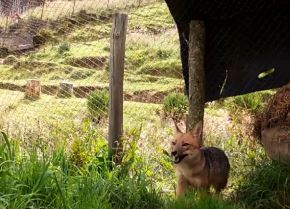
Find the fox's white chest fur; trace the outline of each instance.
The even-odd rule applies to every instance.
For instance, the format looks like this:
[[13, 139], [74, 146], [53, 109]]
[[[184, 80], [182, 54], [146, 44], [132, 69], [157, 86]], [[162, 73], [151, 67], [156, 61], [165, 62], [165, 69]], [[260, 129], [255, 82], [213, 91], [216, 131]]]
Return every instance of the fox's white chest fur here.
[[182, 162], [178, 165], [177, 166], [178, 175], [182, 175], [188, 182], [191, 185], [196, 187], [200, 187], [203, 185], [204, 181], [201, 175], [200, 175], [203, 170], [204, 166], [203, 163], [197, 166], [192, 165], [187, 163], [186, 160], [183, 162]]

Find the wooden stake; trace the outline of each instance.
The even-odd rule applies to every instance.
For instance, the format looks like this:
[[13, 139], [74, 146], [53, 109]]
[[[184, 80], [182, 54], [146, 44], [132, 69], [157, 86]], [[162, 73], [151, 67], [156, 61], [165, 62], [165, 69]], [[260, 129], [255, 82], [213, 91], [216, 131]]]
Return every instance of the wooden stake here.
[[120, 149], [122, 148], [121, 143], [121, 139], [123, 132], [123, 89], [124, 71], [125, 47], [128, 18], [127, 14], [114, 13], [112, 34], [111, 43], [110, 66], [110, 102], [109, 125], [109, 145], [112, 155], [113, 159], [117, 164], [120, 163]]
[[41, 21], [43, 19], [44, 11], [45, 4], [45, 0], [43, 0], [42, 3], [41, 18], [40, 16]]
[[29, 99], [36, 99], [40, 98], [41, 92], [41, 85], [40, 80], [34, 79], [30, 79], [32, 80], [28, 80], [27, 82], [25, 94], [25, 97]]
[[60, 83], [59, 88], [58, 97], [64, 98], [68, 98], [73, 96], [73, 89], [74, 87], [72, 83], [69, 83], [64, 81]]
[[76, 3], [76, 0], [74, 0], [73, 4], [72, 17], [74, 15]]
[[204, 65], [205, 47], [205, 26], [203, 21], [190, 21], [189, 48], [189, 102], [190, 102], [187, 128], [190, 132], [199, 121], [203, 121], [204, 115], [205, 93], [205, 69]]

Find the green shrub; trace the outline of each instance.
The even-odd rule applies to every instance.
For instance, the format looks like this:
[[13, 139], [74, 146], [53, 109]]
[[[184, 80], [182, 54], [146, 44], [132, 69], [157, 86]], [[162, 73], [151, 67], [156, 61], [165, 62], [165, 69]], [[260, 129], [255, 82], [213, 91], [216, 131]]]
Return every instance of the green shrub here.
[[75, 70], [77, 71], [73, 71], [70, 76], [70, 78], [77, 80], [78, 79], [83, 79], [87, 78], [91, 76], [96, 72], [92, 70]]
[[273, 95], [273, 91], [263, 91], [261, 92], [257, 92], [243, 95], [230, 98], [225, 100], [225, 104], [231, 111], [236, 112], [234, 111], [241, 109], [239, 108], [246, 109], [252, 113], [257, 113], [261, 111], [265, 105], [268, 100], [269, 102], [270, 97]]
[[[140, 208], [145, 209], [160, 208], [164, 208], [162, 196], [161, 194], [144, 174], [144, 171], [137, 175], [120, 175], [123, 169], [119, 167], [110, 168], [105, 166], [99, 158], [106, 158], [108, 155], [107, 143], [95, 133], [88, 132], [88, 137], [75, 140], [72, 151], [70, 155], [74, 154], [76, 158], [68, 157], [66, 153], [63, 149], [55, 150], [47, 157], [44, 150], [39, 150], [34, 146], [30, 148], [25, 147], [20, 149], [18, 145], [14, 143], [5, 135], [0, 132], [0, 208], [16, 208], [20, 209], [33, 208], [70, 208], [81, 209], [85, 208], [98, 209], [127, 209]], [[85, 164], [91, 161], [92, 163], [88, 166]]]
[[165, 97], [163, 105], [163, 110], [165, 114], [167, 117], [171, 117], [177, 119], [183, 118], [186, 113], [188, 108], [188, 100], [186, 96], [182, 94], [178, 93], [172, 93]]
[[54, 31], [48, 28], [43, 28], [43, 30], [42, 28], [34, 38], [34, 41], [36, 45], [41, 45], [47, 42], [55, 42], [57, 41], [57, 37]]
[[97, 122], [101, 121], [100, 120], [108, 115], [109, 105], [109, 92], [106, 90], [102, 90], [100, 91], [96, 91], [90, 94], [87, 101], [87, 107], [90, 114], [90, 117]]
[[151, 62], [147, 62], [142, 65], [138, 70], [138, 72], [142, 74], [155, 75], [157, 76], [162, 75], [167, 77], [176, 78], [181, 78], [182, 76], [181, 69], [181, 65], [179, 60], [173, 59], [164, 59], [162, 60], [155, 60]]
[[60, 44], [58, 48], [58, 53], [60, 54], [64, 54], [66, 52], [70, 51], [70, 44], [65, 42], [65, 43]]
[[237, 193], [237, 198], [246, 205], [250, 209], [273, 209], [271, 208], [279, 209], [290, 208], [290, 170], [289, 166], [280, 164], [275, 162], [273, 163], [263, 163], [252, 170], [244, 179], [238, 186]]
[[18, 58], [13, 55], [11, 55], [7, 56], [5, 59], [4, 57], [3, 64], [6, 65], [13, 65], [17, 63], [18, 63]]
[[87, 163], [88, 165], [89, 160], [90, 160], [89, 156], [86, 152], [85, 147], [82, 140], [78, 139], [73, 142], [70, 154], [70, 160], [75, 166], [80, 167], [84, 167]]

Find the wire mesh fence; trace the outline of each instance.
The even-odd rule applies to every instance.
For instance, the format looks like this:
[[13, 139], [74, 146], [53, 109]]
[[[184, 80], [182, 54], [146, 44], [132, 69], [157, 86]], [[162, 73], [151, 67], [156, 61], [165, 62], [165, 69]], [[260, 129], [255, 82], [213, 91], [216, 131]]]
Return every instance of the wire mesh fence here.
[[[123, 167], [127, 176], [133, 177], [137, 175], [150, 177], [150, 184], [173, 197], [175, 189], [174, 182], [174, 167], [168, 151], [173, 136], [174, 128], [171, 117], [181, 121], [181, 129], [185, 130], [186, 115], [188, 110], [188, 99], [184, 94], [184, 83], [182, 67], [186, 70], [188, 61], [188, 25], [182, 24], [183, 20], [193, 19], [184, 10], [174, 9], [180, 13], [176, 19], [177, 27], [166, 3], [161, 0], [58, 0], [52, 1], [14, 0], [0, 1], [0, 130], [8, 133], [11, 143], [20, 143], [19, 149], [23, 149], [23, 156], [32, 150], [45, 160], [46, 155], [53, 155], [64, 164], [65, 159], [59, 159], [58, 152], [66, 152], [68, 161], [78, 168], [91, 170], [93, 163], [100, 173], [109, 169], [106, 160], [110, 160], [106, 141], [108, 137], [109, 118], [110, 44], [112, 36], [113, 14], [118, 11], [128, 13], [129, 22], [127, 32], [124, 81], [124, 133], [123, 148], [126, 153]], [[235, 4], [229, 7], [222, 1], [205, 1], [202, 7], [191, 8], [183, 3], [189, 1], [165, 0], [183, 6], [201, 16], [211, 14], [206, 21], [206, 48], [205, 60], [206, 76], [211, 82], [207, 83], [207, 93], [212, 94], [211, 99], [248, 92], [256, 85], [265, 90], [271, 82], [290, 81], [285, 70], [279, 72], [279, 68], [286, 69], [289, 59], [285, 54], [290, 48], [287, 37], [277, 40], [275, 28], [285, 27], [289, 19], [280, 19], [287, 11], [270, 20], [277, 24], [269, 27], [266, 20], [262, 18], [254, 23], [250, 16], [241, 15], [246, 10], [246, 14], [256, 14], [252, 7]], [[235, 190], [243, 172], [247, 172], [264, 160], [265, 156], [261, 147], [251, 140], [246, 140], [254, 129], [253, 115], [260, 110], [274, 92], [270, 91], [262, 94], [213, 103], [207, 103], [205, 110], [205, 141], [207, 146], [217, 146], [227, 153], [233, 166], [232, 175], [234, 180], [229, 182], [229, 191]], [[258, 33], [267, 34], [266, 39], [260, 39], [258, 35], [248, 40], [251, 30], [246, 31], [244, 27], [257, 28]], [[289, 110], [289, 105], [281, 112], [284, 116]], [[287, 94], [283, 102], [290, 104]], [[247, 77], [240, 76], [249, 72], [253, 73]], [[266, 7], [270, 19], [273, 15]], [[252, 66], [260, 71], [251, 71]], [[273, 58], [273, 51], [278, 53]]]
[[[8, 132], [11, 136], [23, 139], [24, 143], [30, 144], [32, 139], [39, 139], [37, 143], [52, 145], [59, 141], [84, 135], [89, 127], [95, 126], [105, 138], [108, 134], [109, 82], [109, 68], [110, 44], [112, 29], [112, 17], [114, 12], [121, 11], [128, 13], [129, 19], [126, 47], [124, 86], [124, 121], [125, 131], [133, 127], [138, 127], [145, 121], [153, 120], [151, 111], [157, 111], [165, 95], [171, 92], [183, 92], [183, 84], [179, 50], [178, 34], [173, 20], [165, 3], [160, 1], [143, 1], [139, 0], [123, 1], [94, 0], [90, 1], [57, 1], [26, 1], [6, 1], [0, 5], [2, 9], [0, 38], [1, 42], [0, 89], [0, 128]], [[146, 128], [151, 129], [153, 125], [149, 121]]]
[[[91, 123], [100, 128], [103, 135], [107, 136], [108, 118], [108, 100], [110, 44], [112, 29], [112, 15], [117, 11], [123, 11], [128, 13], [129, 19], [126, 48], [124, 88], [124, 95], [125, 101], [124, 112], [125, 132], [127, 127], [135, 127], [145, 121], [149, 129], [156, 125], [151, 122], [156, 119], [155, 115], [160, 115], [160, 106], [165, 96], [172, 92], [183, 92], [184, 81], [181, 68], [179, 37], [174, 21], [165, 2], [156, 0], [135, 0], [125, 1], [99, 0], [83, 1], [79, 0], [63, 1], [14, 1], [1, 1], [0, 10], [0, 39], [1, 43], [0, 52], [0, 112], [0, 127], [8, 131], [10, 135], [28, 139], [36, 137], [45, 141], [52, 142], [56, 139], [61, 140], [75, 134], [81, 135]], [[199, 8], [196, 14], [207, 15], [222, 11], [225, 16], [217, 13], [217, 17], [222, 23], [217, 24], [213, 14], [207, 22], [209, 38], [206, 56], [206, 65], [210, 69], [207, 75], [213, 82], [208, 83], [208, 92], [216, 91], [217, 85], [220, 90], [214, 97], [223, 97], [223, 95], [241, 93], [241, 89], [234, 85], [244, 80], [243, 90], [251, 89], [254, 84], [258, 83], [263, 90], [269, 84], [266, 79], [271, 79], [271, 75], [260, 80], [256, 78], [269, 70], [280, 60], [277, 55], [270, 64], [265, 65], [265, 59], [268, 55], [269, 44], [277, 50], [284, 43], [286, 39], [280, 40], [277, 46], [271, 41], [275, 34], [273, 31], [286, 24], [286, 20], [274, 27], [265, 27], [257, 30], [259, 34], [264, 31], [268, 38], [263, 44], [257, 35], [252, 41], [256, 50], [250, 51], [245, 51], [246, 46], [242, 44], [247, 34], [243, 30], [245, 25], [251, 28], [258, 24], [265, 25], [266, 20], [262, 19], [253, 24], [249, 17], [239, 18], [245, 9], [253, 15], [254, 7], [240, 7], [236, 12], [224, 10], [214, 10], [205, 7]], [[187, 53], [188, 30], [179, 26], [179, 32], [183, 30], [181, 45], [181, 52]], [[246, 78], [241, 79], [240, 74], [253, 67], [261, 69], [259, 74]], [[256, 53], [259, 47], [263, 50], [268, 50], [262, 57], [251, 58], [252, 52]], [[287, 79], [284, 74], [276, 70], [275, 79], [281, 81]], [[186, 111], [186, 103], [181, 99], [180, 105], [182, 114]], [[229, 23], [225, 14], [242, 24]], [[190, 19], [185, 12], [177, 16], [181, 19]], [[227, 38], [234, 32], [239, 35], [233, 39]], [[275, 16], [274, 21], [278, 22], [280, 16]], [[218, 29], [221, 30], [216, 34], [210, 32]], [[239, 65], [243, 64], [244, 68], [240, 70]], [[238, 44], [228, 45], [231, 41]], [[221, 3], [220, 8], [227, 8]], [[239, 69], [233, 72], [228, 69]], [[263, 4], [263, 9], [269, 8]], [[283, 60], [281, 67], [285, 68]], [[244, 54], [245, 58], [239, 59]], [[245, 65], [244, 60], [248, 60]]]

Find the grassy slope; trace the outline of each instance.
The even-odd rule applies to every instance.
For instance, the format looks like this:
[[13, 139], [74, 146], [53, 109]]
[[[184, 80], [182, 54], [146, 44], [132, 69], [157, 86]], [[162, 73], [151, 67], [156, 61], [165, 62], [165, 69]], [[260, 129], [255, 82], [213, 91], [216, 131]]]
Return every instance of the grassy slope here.
[[[93, 179], [97, 184], [104, 182], [126, 194], [116, 193], [120, 195], [129, 195], [127, 204], [121, 200], [116, 200], [121, 208], [129, 204], [134, 204], [128, 208], [134, 208], [135, 201], [139, 200], [139, 195], [144, 192], [142, 188], [146, 187], [150, 197], [145, 197], [143, 204], [149, 204], [148, 208], [160, 204], [167, 208], [191, 208], [194, 204], [198, 208], [244, 208], [243, 205], [260, 208], [264, 207], [263, 201], [273, 194], [275, 199], [266, 201], [274, 208], [279, 204], [286, 204], [289, 174], [285, 167], [273, 164], [265, 155], [262, 147], [253, 141], [247, 139], [237, 131], [239, 125], [232, 122], [225, 124], [230, 119], [226, 109], [220, 109], [220, 104], [209, 106], [206, 110], [206, 137], [205, 144], [217, 146], [225, 150], [229, 156], [232, 169], [228, 187], [224, 192], [224, 198], [201, 200], [193, 194], [187, 199], [177, 202], [173, 201], [175, 178], [174, 169], [169, 157], [165, 153], [169, 151], [168, 143], [172, 137], [172, 125], [160, 117], [159, 113], [162, 106], [154, 104], [145, 104], [133, 102], [125, 102], [124, 107], [125, 136], [124, 143], [128, 155], [124, 163], [125, 168], [130, 170], [133, 179], [115, 179], [119, 175], [117, 170], [105, 174], [112, 177], [100, 176], [97, 171], [87, 171], [92, 162], [99, 164], [100, 158], [95, 159], [95, 149], [99, 150], [98, 146], [103, 146], [102, 141], [107, 132], [107, 122], [103, 121], [101, 125], [94, 125], [87, 122], [86, 118], [87, 112], [85, 99], [59, 99], [49, 96], [44, 96], [38, 101], [32, 101], [24, 100], [22, 93], [1, 90], [0, 98], [2, 102], [1, 110], [1, 124], [6, 126], [13, 136], [18, 139], [17, 143], [21, 145], [23, 152], [17, 153], [21, 155], [32, 147], [44, 151], [44, 155], [56, 163], [49, 167], [49, 172], [55, 172], [60, 162], [56, 159], [51, 159], [51, 153], [58, 152], [61, 147], [66, 147], [64, 159], [69, 163], [85, 166], [80, 168], [82, 173], [72, 173], [68, 174], [57, 171], [57, 175], [70, 179], [81, 181], [83, 173], [89, 172], [89, 181]], [[102, 193], [104, 198], [111, 194], [106, 187], [99, 190], [85, 185], [93, 194]], [[32, 200], [28, 204], [49, 204], [44, 201], [51, 201], [53, 205], [62, 203], [48, 197], [37, 203]], [[270, 181], [272, 169], [276, 169], [280, 173], [268, 188], [266, 182]], [[96, 199], [94, 203], [85, 198], [81, 204], [96, 204], [91, 208], [97, 208], [103, 200]], [[126, 190], [118, 185], [120, 180], [138, 194], [130, 196], [130, 189]], [[67, 185], [63, 181], [62, 189], [67, 192], [77, 185]], [[41, 185], [46, 188], [50, 181], [54, 181], [51, 176]], [[141, 178], [146, 182], [134, 182], [134, 177]], [[11, 192], [19, 202], [20, 194]], [[259, 176], [267, 174], [266, 180], [262, 180]], [[12, 167], [12, 172], [17, 172], [18, 167]], [[22, 193], [29, 196], [30, 189]], [[246, 191], [257, 192], [254, 196]], [[256, 184], [250, 183], [254, 176]], [[221, 202], [216, 205], [210, 205], [217, 201]], [[96, 151], [98, 155], [105, 152]], [[82, 195], [84, 190], [77, 191]], [[67, 204], [73, 204], [70, 199]], [[125, 167], [129, 162], [130, 168]], [[46, 191], [40, 190], [40, 194]], [[280, 196], [284, 192], [286, 196]], [[59, 192], [57, 198], [61, 198]], [[109, 208], [112, 203], [108, 202]], [[29, 167], [33, 165], [25, 164]], [[74, 198], [67, 194], [69, 198]], [[154, 198], [149, 200], [145, 198]], [[228, 108], [233, 111], [232, 107]]]
[[[252, 112], [259, 111], [263, 102], [261, 94], [229, 99], [224, 102], [208, 106], [206, 110], [206, 144], [220, 147], [227, 151], [230, 158], [232, 168], [229, 185], [222, 197], [200, 198], [193, 194], [186, 198], [178, 201], [174, 200], [175, 175], [173, 165], [166, 154], [172, 135], [172, 125], [159, 116], [161, 105], [126, 102], [124, 106], [125, 137], [124, 141], [127, 153], [123, 166], [110, 171], [110, 166], [103, 161], [108, 157], [104, 139], [107, 134], [107, 120], [100, 125], [90, 124], [87, 120], [86, 100], [74, 98], [70, 99], [58, 99], [45, 95], [38, 101], [23, 100], [23, 93], [0, 90], [0, 129], [5, 128], [15, 140], [15, 157], [9, 153], [8, 147], [4, 145], [3, 138], [0, 139], [0, 208], [101, 208], [246, 208], [286, 208], [282, 205], [289, 205], [289, 170], [284, 166], [273, 164], [266, 156], [260, 145], [246, 138], [240, 128], [237, 115], [248, 109]], [[176, 72], [180, 69], [177, 35], [165, 5], [158, 3], [131, 11], [126, 60], [125, 90], [134, 92], [139, 90], [164, 91], [184, 85]], [[27, 78], [38, 77], [45, 83], [56, 84], [63, 79], [67, 79], [78, 85], [108, 85], [108, 74], [105, 69], [93, 70], [81, 67], [70, 66], [66, 63], [67, 59], [88, 56], [107, 57], [111, 22], [98, 22], [98, 24], [88, 23], [69, 32], [66, 37], [61, 36], [56, 43], [50, 43], [28, 56], [19, 57], [21, 64], [18, 68], [3, 65], [0, 71], [0, 79], [23, 84]], [[62, 55], [58, 53], [59, 46], [66, 42], [70, 43], [70, 50]], [[81, 74], [85, 71], [94, 73], [82, 79], [71, 79], [72, 74]], [[96, 36], [100, 32], [104, 37]]]
[[[66, 26], [65, 22], [59, 26], [59, 28], [54, 30], [48, 29], [42, 32], [49, 39], [54, 41], [47, 44], [31, 54], [19, 57], [19, 63], [15, 66], [1, 66], [0, 75], [2, 81], [16, 83], [24, 84], [27, 79], [32, 78], [40, 78], [44, 84], [56, 84], [63, 80], [68, 80], [72, 82], [76, 85], [87, 85], [108, 86], [109, 80], [108, 69], [109, 49], [111, 26], [111, 18], [105, 20], [87, 21], [77, 16], [76, 20], [82, 22], [81, 25], [76, 26], [72, 29]], [[174, 90], [182, 85], [181, 74], [181, 65], [179, 59], [179, 52], [178, 37], [174, 27], [173, 21], [165, 4], [163, 3], [157, 3], [146, 6], [129, 10], [129, 31], [127, 39], [126, 54], [125, 91], [130, 92], [145, 90], [156, 91], [163, 91]], [[105, 64], [95, 69], [86, 68], [80, 60], [86, 57], [97, 59], [106, 59]], [[63, 53], [60, 50], [66, 42], [69, 46], [69, 50]]]
[[[207, 132], [206, 145], [217, 145], [227, 151], [232, 167], [228, 188], [224, 192], [223, 200], [217, 197], [201, 199], [193, 193], [185, 199], [175, 202], [173, 196], [175, 180], [173, 165], [165, 154], [172, 136], [172, 128], [167, 122], [162, 120], [154, 111], [160, 109], [159, 105], [152, 105], [136, 103], [125, 103], [125, 145], [127, 153], [123, 166], [110, 171], [104, 161], [107, 152], [103, 136], [105, 136], [105, 126], [97, 126], [91, 129], [86, 122], [79, 126], [72, 125], [71, 118], [80, 119], [80, 115], [85, 115], [85, 109], [78, 106], [70, 106], [70, 110], [63, 112], [70, 103], [82, 103], [86, 100], [76, 99], [64, 100], [60, 103], [54, 104], [54, 99], [50, 97], [44, 97], [40, 100], [28, 105], [21, 95], [11, 92], [10, 96], [5, 92], [6, 97], [1, 97], [2, 101], [6, 101], [5, 105], [7, 121], [24, 120], [28, 123], [25, 127], [26, 131], [18, 130], [23, 133], [23, 141], [17, 140], [15, 147], [16, 157], [12, 159], [0, 152], [1, 162], [18, 159], [16, 163], [0, 164], [2, 173], [0, 194], [3, 207], [7, 204], [12, 208], [26, 208], [30, 206], [38, 207], [51, 205], [51, 207], [64, 208], [65, 203], [67, 207], [80, 208], [84, 205], [90, 208], [98, 208], [106, 206], [112, 208], [192, 208], [194, 204], [196, 208], [247, 208], [269, 208], [278, 208], [279, 204], [287, 204], [287, 188], [289, 188], [289, 172], [285, 166], [273, 164], [265, 155], [261, 146], [251, 141], [243, 139], [231, 132], [227, 139], [223, 132]], [[46, 124], [37, 124], [37, 115], [52, 119], [49, 136], [55, 138], [36, 140], [38, 135], [45, 137], [44, 132]], [[217, 116], [221, 113], [213, 109], [207, 109], [206, 118]], [[35, 157], [36, 152], [44, 154], [45, 161]], [[207, 121], [207, 130], [216, 125]], [[10, 128], [16, 132], [17, 128], [10, 123]], [[24, 187], [20, 190], [13, 190], [14, 187]], [[17, 148], [18, 143], [22, 144], [21, 149]], [[34, 117], [27, 119], [33, 113]], [[9, 170], [9, 176], [5, 172]], [[34, 133], [32, 128], [36, 129]]]

